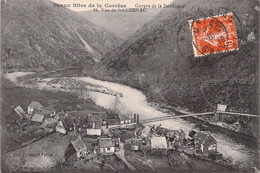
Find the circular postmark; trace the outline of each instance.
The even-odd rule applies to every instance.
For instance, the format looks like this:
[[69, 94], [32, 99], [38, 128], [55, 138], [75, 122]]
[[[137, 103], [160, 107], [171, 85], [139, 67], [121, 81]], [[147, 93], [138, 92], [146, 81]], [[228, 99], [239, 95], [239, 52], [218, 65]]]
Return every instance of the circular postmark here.
[[[195, 56], [198, 54], [201, 56], [209, 54], [213, 54], [220, 50], [222, 47], [222, 51], [224, 49], [228, 50], [228, 46], [225, 44], [226, 40], [229, 40], [228, 36], [228, 32], [224, 24], [216, 17], [212, 17], [205, 19], [191, 20], [189, 21], [190, 25], [190, 30], [192, 31], [193, 39], [192, 43], [193, 45]], [[215, 40], [213, 39], [217, 40], [217, 43], [213, 41]], [[201, 44], [203, 40], [204, 44]], [[216, 49], [213, 48], [217, 47], [216, 48]]]
[[[225, 8], [220, 7], [220, 8], [215, 10], [215, 12], [212, 10], [204, 10], [207, 12], [202, 12], [202, 10], [197, 10], [199, 11], [198, 15], [187, 18], [183, 20], [179, 27], [177, 35], [177, 49], [181, 56], [191, 62], [192, 66], [204, 66], [211, 65], [217, 62], [223, 58], [231, 54], [230, 50], [237, 48], [233, 45], [237, 46], [237, 42], [231, 41], [230, 40], [234, 34], [234, 29], [230, 28], [231, 27], [224, 22], [232, 21], [234, 26], [234, 17], [236, 22], [240, 24], [240, 21], [236, 14]], [[223, 52], [220, 54], [215, 54], [219, 52]], [[235, 48], [231, 48], [232, 45]], [[194, 39], [194, 35], [195, 37], [197, 40]], [[195, 50], [197, 54], [196, 57]]]

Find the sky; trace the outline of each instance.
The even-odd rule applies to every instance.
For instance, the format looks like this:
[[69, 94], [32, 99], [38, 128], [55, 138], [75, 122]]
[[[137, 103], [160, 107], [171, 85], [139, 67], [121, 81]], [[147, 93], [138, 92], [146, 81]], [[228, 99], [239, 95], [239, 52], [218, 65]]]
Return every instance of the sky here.
[[[76, 11], [84, 11], [93, 10], [93, 7], [88, 7], [89, 4], [91, 3], [96, 5], [98, 2], [98, 4], [102, 4], [103, 6], [106, 4], [116, 4], [121, 3], [119, 4], [124, 4], [128, 7], [126, 8], [135, 8], [136, 3], [137, 4], [140, 5], [144, 5], [161, 4], [161, 5], [165, 4], [169, 4], [174, 0], [51, 0], [54, 2], [60, 4], [71, 4], [71, 7], [67, 7], [71, 10]], [[88, 6], [86, 7], [73, 7], [73, 3], [87, 4], [86, 5]]]

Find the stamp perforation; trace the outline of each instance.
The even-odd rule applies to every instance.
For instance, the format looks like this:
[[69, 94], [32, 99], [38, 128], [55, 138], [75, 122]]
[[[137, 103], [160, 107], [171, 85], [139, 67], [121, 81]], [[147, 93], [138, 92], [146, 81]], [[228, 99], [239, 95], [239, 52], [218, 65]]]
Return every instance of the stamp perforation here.
[[[195, 57], [200, 57], [215, 54], [233, 51], [235, 50], [239, 50], [238, 44], [237, 37], [236, 29], [234, 20], [233, 13], [227, 13], [225, 14], [216, 15], [209, 17], [196, 19], [192, 19], [188, 20], [189, 26], [189, 30], [191, 31], [192, 35], [192, 42], [193, 52]], [[207, 32], [210, 23], [209, 20], [212, 19], [211, 22], [214, 18], [216, 20], [218, 24], [221, 23], [221, 27], [220, 32], [223, 28], [224, 26], [225, 31], [221, 34], [227, 36], [225, 43], [222, 39], [224, 46], [220, 48], [220, 45], [217, 49], [216, 47], [213, 43], [208, 40], [207, 41], [207, 37], [202, 40], [199, 40], [198, 37], [200, 38], [198, 32], [195, 36], [194, 26], [193, 26], [195, 21], [196, 23], [196, 27], [202, 21], [204, 21], [204, 25], [207, 24]], [[199, 44], [203, 44], [203, 40], [205, 42], [211, 43], [206, 46], [207, 50], [209, 49], [211, 51], [208, 53], [202, 53], [206, 51], [200, 50], [201, 45]], [[224, 23], [228, 22], [227, 21], [232, 23], [230, 27], [230, 23], [228, 26], [229, 28], [232, 32], [233, 37], [229, 38], [229, 34]], [[230, 46], [229, 42], [232, 42], [233, 48], [229, 48]], [[215, 36], [212, 31], [212, 38], [210, 38], [214, 41], [213, 39]], [[202, 35], [206, 35], [205, 34], [203, 29]], [[232, 17], [232, 21], [228, 20]], [[218, 40], [221, 44], [221, 42], [218, 37]], [[210, 46], [213, 45], [214, 49]], [[226, 19], [221, 19], [224, 17]], [[213, 25], [211, 24], [210, 28]], [[195, 29], [199, 29], [195, 27]], [[221, 36], [221, 37], [225, 38], [222, 36]]]

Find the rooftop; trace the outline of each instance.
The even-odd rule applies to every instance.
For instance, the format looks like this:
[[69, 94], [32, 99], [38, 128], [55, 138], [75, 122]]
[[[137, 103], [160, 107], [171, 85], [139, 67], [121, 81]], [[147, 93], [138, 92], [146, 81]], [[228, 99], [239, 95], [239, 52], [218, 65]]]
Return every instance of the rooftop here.
[[107, 117], [107, 116], [106, 112], [94, 112], [90, 114], [95, 115], [96, 115], [102, 119], [102, 121], [106, 121]]
[[211, 135], [204, 132], [198, 132], [194, 135], [194, 139], [202, 143], [205, 143], [207, 141], [214, 141], [216, 144], [217, 142]]
[[131, 143], [131, 145], [141, 146], [142, 144], [142, 139], [132, 138]]
[[57, 121], [56, 120], [52, 118], [47, 118], [49, 119], [45, 119], [44, 123], [40, 126], [40, 128], [51, 127], [53, 127]]
[[101, 148], [114, 147], [115, 145], [112, 139], [110, 138], [99, 138], [99, 147]]
[[82, 149], [86, 149], [87, 148], [85, 144], [81, 139], [82, 138], [77, 138], [76, 140], [71, 142], [71, 143], [77, 152], [78, 152]]
[[157, 137], [153, 136], [151, 139], [151, 148], [164, 149], [168, 148], [167, 147], [167, 142], [165, 137]]
[[36, 113], [32, 116], [31, 121], [39, 122], [42, 122], [44, 117], [44, 115], [40, 113]]
[[102, 120], [99, 116], [90, 114], [91, 115], [89, 115], [87, 120], [89, 121], [87, 122], [102, 122]]
[[148, 136], [150, 134], [151, 128], [149, 126], [145, 126], [140, 132], [141, 132], [143, 136]]
[[44, 106], [39, 103], [40, 102], [32, 101], [31, 104], [30, 104], [27, 106], [35, 109], [40, 109], [44, 107]]
[[14, 110], [20, 117], [24, 117], [25, 113], [25, 111], [20, 107], [22, 106], [18, 106], [14, 108]]
[[180, 134], [180, 131], [178, 130], [173, 130], [165, 128], [158, 126], [155, 128], [156, 133], [165, 135], [167, 137], [171, 137], [176, 136]]
[[62, 124], [66, 130], [69, 130], [69, 128], [74, 126], [73, 123], [73, 121], [69, 118], [65, 118], [61, 121], [62, 123]]
[[58, 121], [52, 118], [48, 118], [46, 119], [45, 120], [46, 124], [53, 124], [57, 122]]

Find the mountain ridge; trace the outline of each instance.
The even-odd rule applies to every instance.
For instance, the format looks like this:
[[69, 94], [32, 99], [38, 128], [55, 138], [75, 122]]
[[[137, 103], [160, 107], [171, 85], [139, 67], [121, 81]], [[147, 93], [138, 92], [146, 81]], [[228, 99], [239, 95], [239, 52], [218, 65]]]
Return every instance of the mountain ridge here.
[[111, 33], [115, 35], [120, 39], [124, 40], [125, 41], [136, 31], [141, 28], [141, 26], [153, 19], [153, 17], [160, 13], [161, 9], [155, 8], [156, 9], [148, 8], [147, 7], [146, 12], [134, 12], [136, 13], [128, 12], [104, 12], [84, 11], [78, 12], [78, 14], [95, 24], [103, 28]]
[[[29, 71], [34, 70], [38, 71], [47, 70], [62, 69], [74, 67], [81, 67], [86, 66], [90, 69], [92, 69], [95, 62], [100, 60], [107, 52], [117, 47], [121, 41], [112, 34], [97, 26], [91, 22], [81, 17], [77, 13], [65, 8], [57, 7], [52, 7], [52, 2], [47, 0], [23, 0], [19, 1], [9, 0], [5, 2], [1, 0], [2, 8], [2, 18], [1, 22], [2, 26], [2, 66], [5, 71]], [[87, 43], [89, 49], [87, 48], [85, 43]]]

